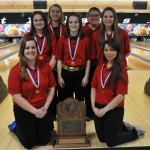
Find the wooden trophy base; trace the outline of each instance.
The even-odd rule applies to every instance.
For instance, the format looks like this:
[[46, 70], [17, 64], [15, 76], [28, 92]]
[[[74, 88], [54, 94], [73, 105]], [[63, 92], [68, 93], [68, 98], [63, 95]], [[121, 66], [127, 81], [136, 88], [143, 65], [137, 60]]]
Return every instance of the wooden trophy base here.
[[0, 103], [6, 98], [8, 94], [7, 89], [7, 88], [6, 84], [5, 84], [1, 86], [0, 89]]
[[83, 147], [91, 147], [91, 145], [87, 137], [87, 135], [83, 136], [70, 136], [56, 137], [56, 142], [54, 146], [54, 148], [68, 148]]

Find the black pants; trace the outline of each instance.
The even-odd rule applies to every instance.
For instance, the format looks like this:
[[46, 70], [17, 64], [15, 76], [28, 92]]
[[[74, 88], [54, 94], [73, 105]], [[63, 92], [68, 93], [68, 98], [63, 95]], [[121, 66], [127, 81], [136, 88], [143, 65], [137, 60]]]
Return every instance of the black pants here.
[[65, 99], [69, 97], [73, 97], [73, 93], [75, 93], [75, 99], [76, 97], [79, 101], [83, 101], [84, 93], [84, 87], [82, 85], [82, 81], [85, 75], [85, 71], [84, 69], [79, 71], [68, 71], [64, 69], [62, 69], [62, 77], [64, 80], [65, 84], [65, 88], [60, 89], [62, 90], [64, 94], [62, 94], [64, 98], [62, 99]]
[[96, 68], [96, 65], [91, 65], [91, 67], [89, 77], [89, 82], [87, 86], [85, 88], [85, 97], [86, 111], [86, 116], [90, 118], [93, 118], [93, 114], [94, 116], [93, 111], [91, 105], [91, 84], [92, 78]]
[[55, 88], [55, 91], [53, 99], [50, 106], [52, 110], [52, 115], [55, 119], [56, 115], [56, 106], [58, 103], [58, 84], [57, 73], [58, 72], [54, 71], [53, 72], [57, 85]]
[[14, 113], [17, 126], [15, 130], [15, 132], [18, 138], [21, 143], [25, 148], [30, 149], [34, 146], [37, 145], [47, 145], [49, 143], [51, 134], [51, 128], [50, 121], [51, 115], [49, 109], [48, 111], [44, 118], [41, 119], [37, 118], [32, 114], [26, 111], [19, 107], [15, 106], [14, 107]]
[[[135, 129], [130, 131], [123, 132], [122, 128], [124, 112], [124, 107], [116, 107], [115, 109], [111, 110], [108, 112], [102, 117], [97, 117], [95, 114], [94, 117], [95, 128], [96, 130], [97, 136], [100, 142], [104, 142], [105, 143], [110, 147], [122, 144], [128, 142], [132, 141], [138, 138], [137, 131], [136, 133]], [[101, 108], [102, 108], [105, 106], [97, 104], [96, 103], [96, 107]]]

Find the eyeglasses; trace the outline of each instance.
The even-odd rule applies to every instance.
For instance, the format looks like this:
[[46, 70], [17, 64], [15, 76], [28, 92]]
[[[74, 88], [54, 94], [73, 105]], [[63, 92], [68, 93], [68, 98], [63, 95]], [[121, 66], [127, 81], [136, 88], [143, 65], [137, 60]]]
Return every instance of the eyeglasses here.
[[99, 17], [101, 15], [97, 14], [90, 14], [89, 17]]

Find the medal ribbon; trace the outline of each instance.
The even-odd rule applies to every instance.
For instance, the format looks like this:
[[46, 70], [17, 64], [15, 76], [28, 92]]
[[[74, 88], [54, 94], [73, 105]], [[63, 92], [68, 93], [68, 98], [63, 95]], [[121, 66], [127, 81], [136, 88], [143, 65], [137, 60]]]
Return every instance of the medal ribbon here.
[[27, 68], [27, 71], [32, 81], [36, 88], [40, 87], [39, 86], [39, 68], [37, 66], [36, 73], [36, 79], [34, 79], [33, 75], [29, 68]]
[[[107, 39], [107, 33], [105, 31], [105, 42]], [[114, 36], [114, 32], [111, 33], [111, 38], [115, 37]]]
[[40, 47], [39, 43], [36, 36], [34, 36], [35, 39], [37, 43], [39, 53], [42, 54], [44, 46], [45, 41], [45, 37], [43, 38], [42, 43], [42, 47]]
[[68, 42], [70, 54], [72, 60], [76, 59], [75, 58], [78, 45], [79, 41], [80, 38], [78, 37], [76, 41], [74, 51], [72, 49], [70, 38], [68, 38]]
[[[62, 34], [62, 26], [60, 26], [60, 38]], [[54, 31], [51, 25], [50, 26], [50, 27], [54, 35], [55, 36], [56, 36]]]
[[110, 70], [106, 77], [107, 78], [103, 79], [103, 73], [102, 75], [104, 68], [104, 64], [103, 64], [100, 75], [100, 77], [101, 83], [103, 90], [105, 86], [107, 81], [108, 81], [108, 79], [111, 73], [111, 72]]

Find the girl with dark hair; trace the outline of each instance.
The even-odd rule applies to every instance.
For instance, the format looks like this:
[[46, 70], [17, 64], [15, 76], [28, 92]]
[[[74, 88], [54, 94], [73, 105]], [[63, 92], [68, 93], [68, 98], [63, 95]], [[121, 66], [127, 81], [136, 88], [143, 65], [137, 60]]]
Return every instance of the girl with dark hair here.
[[8, 79], [8, 92], [12, 95], [14, 107], [14, 114], [16, 122], [15, 126], [11, 127], [11, 131], [16, 134], [21, 143], [25, 148], [30, 149], [34, 146], [38, 144], [39, 145], [45, 145], [49, 143], [51, 134], [50, 132], [52, 127], [51, 126], [50, 121], [52, 122], [51, 118], [51, 114], [50, 107], [54, 94], [56, 84], [51, 67], [46, 63], [40, 63], [37, 59], [37, 47], [36, 42], [34, 38], [29, 37], [22, 40], [19, 53], [20, 55], [19, 59], [19, 63], [14, 66], [10, 71]]
[[49, 31], [46, 17], [44, 13], [40, 11], [36, 11], [32, 13], [31, 20], [31, 28], [30, 32], [24, 35], [24, 38], [30, 37], [34, 37], [37, 43], [38, 47], [38, 49], [37, 60], [43, 62], [43, 61], [49, 63], [49, 64], [51, 67], [53, 69], [56, 63], [55, 56], [56, 45], [56, 41], [54, 35], [49, 33], [51, 32]]
[[78, 13], [73, 12], [68, 15], [66, 23], [66, 35], [61, 37], [58, 41], [57, 46], [56, 54], [57, 64], [58, 81], [59, 85], [63, 91], [63, 96], [61, 100], [65, 100], [64, 99], [69, 97], [73, 97], [73, 93], [75, 93], [75, 96], [78, 100], [83, 101], [83, 97], [84, 89], [88, 82], [89, 73], [90, 69], [90, 57], [89, 40], [86, 36], [85, 38], [82, 28], [82, 19], [80, 14]]
[[128, 75], [126, 70], [127, 69], [123, 67], [122, 62], [120, 44], [117, 40], [110, 38], [104, 42], [103, 45], [103, 62], [105, 63], [102, 63], [97, 67], [92, 80], [91, 85], [92, 86], [91, 93], [91, 101], [92, 107], [94, 114], [94, 120], [96, 132], [98, 138], [100, 142], [104, 142], [105, 143], [110, 147], [136, 140], [138, 137], [138, 132], [134, 127], [130, 130], [126, 130], [122, 129], [123, 120], [124, 116], [124, 104], [125, 94], [127, 94], [128, 88]]
[[127, 67], [126, 57], [130, 54], [130, 44], [128, 34], [126, 31], [118, 27], [118, 20], [116, 11], [111, 7], [107, 7], [103, 10], [101, 18], [102, 17], [101, 23], [100, 30], [95, 33], [94, 32], [92, 43], [92, 52], [95, 51], [93, 54], [94, 58], [96, 58], [98, 63], [102, 62], [103, 53], [102, 48], [104, 44], [105, 41], [110, 38], [113, 38], [119, 42], [121, 50], [121, 54], [122, 60], [124, 67]]
[[56, 38], [58, 42], [58, 40], [62, 35], [64, 35], [65, 31], [65, 25], [63, 24], [64, 20], [63, 12], [61, 6], [57, 4], [52, 4], [54, 5], [50, 6], [48, 16], [48, 26], [51, 34], [53, 34]]

